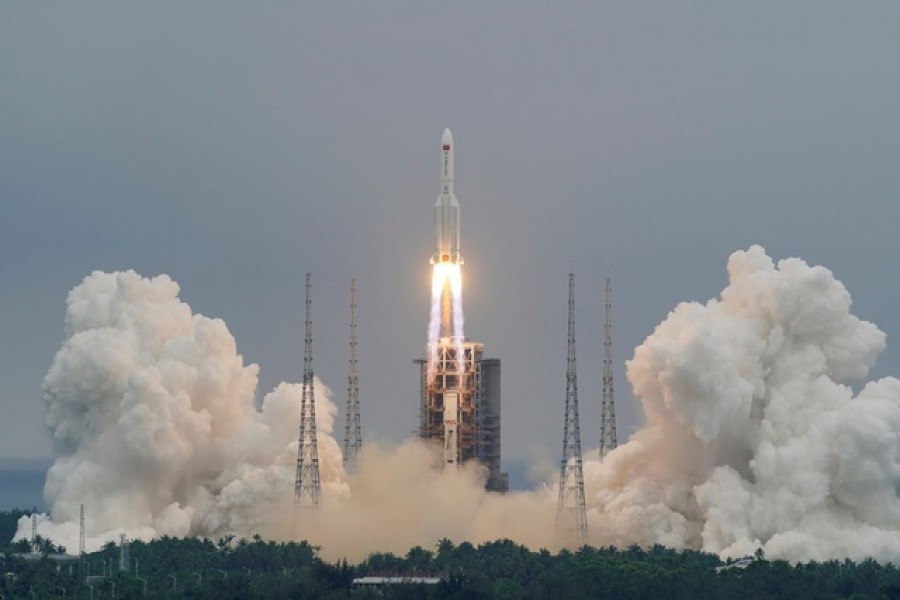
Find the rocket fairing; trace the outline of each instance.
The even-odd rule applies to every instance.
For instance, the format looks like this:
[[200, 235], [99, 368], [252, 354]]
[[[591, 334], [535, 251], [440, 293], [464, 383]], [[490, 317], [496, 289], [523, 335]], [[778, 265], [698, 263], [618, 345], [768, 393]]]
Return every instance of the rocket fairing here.
[[460, 253], [460, 206], [454, 192], [454, 144], [451, 132], [448, 128], [444, 130], [441, 142], [441, 191], [434, 208], [435, 244], [435, 250], [431, 260], [432, 264], [447, 262], [455, 264], [462, 264], [462, 259]]

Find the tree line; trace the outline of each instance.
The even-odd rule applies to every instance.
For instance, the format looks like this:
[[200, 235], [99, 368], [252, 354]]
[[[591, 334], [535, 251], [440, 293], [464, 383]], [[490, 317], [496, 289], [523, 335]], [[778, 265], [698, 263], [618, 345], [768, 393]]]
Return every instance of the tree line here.
[[[45, 540], [37, 540], [38, 556], [28, 559], [19, 555], [33, 551], [30, 541], [9, 542], [24, 511], [0, 511], [0, 594], [4, 598], [95, 598], [220, 599], [269, 598], [323, 599], [354, 598], [441, 599], [592, 599], [615, 598], [679, 599], [683, 598], [832, 599], [900, 599], [900, 573], [895, 566], [868, 559], [858, 562], [848, 560], [792, 564], [782, 560], [766, 560], [760, 552], [746, 568], [729, 567], [715, 555], [691, 550], [676, 550], [657, 545], [647, 548], [584, 547], [576, 551], [534, 551], [506, 539], [477, 545], [438, 540], [433, 548], [414, 547], [403, 556], [377, 551], [357, 564], [321, 559], [318, 548], [305, 541], [275, 543], [256, 536], [249, 540], [229, 536], [218, 540], [164, 537], [148, 542], [132, 541], [128, 570], [119, 570], [119, 547], [111, 543], [70, 565], [60, 565], [47, 555], [66, 551]], [[353, 588], [353, 579], [373, 574], [440, 577], [440, 584], [391, 586], [377, 590]]]

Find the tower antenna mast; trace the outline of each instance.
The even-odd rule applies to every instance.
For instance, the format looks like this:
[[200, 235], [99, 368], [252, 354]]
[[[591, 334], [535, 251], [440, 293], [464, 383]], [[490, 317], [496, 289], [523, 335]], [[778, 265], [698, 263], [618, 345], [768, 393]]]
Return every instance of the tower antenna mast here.
[[346, 421], [344, 443], [344, 462], [345, 468], [351, 469], [355, 468], [357, 456], [361, 446], [361, 425], [359, 391], [359, 379], [357, 363], [357, 296], [356, 281], [354, 277], [351, 281], [351, 294], [348, 383], [346, 411]]
[[576, 543], [579, 547], [587, 544], [587, 530], [578, 405], [575, 339], [574, 284], [574, 274], [569, 273], [568, 310], [568, 340], [563, 450], [560, 470], [559, 489], [556, 522], [557, 532], [566, 544]]
[[85, 559], [85, 527], [84, 506], [83, 502], [80, 506], [79, 533], [79, 555], [83, 571], [83, 567]]
[[601, 460], [608, 453], [617, 447], [616, 415], [613, 382], [612, 357], [611, 293], [612, 289], [610, 277], [605, 280], [605, 291], [604, 350], [602, 386], [601, 422], [599, 452]]
[[317, 442], [312, 345], [311, 296], [311, 278], [308, 272], [306, 276], [304, 366], [302, 383], [301, 412], [299, 431], [298, 456], [295, 483], [295, 504], [303, 504], [307, 498], [312, 508], [318, 508], [320, 499], [320, 479]]
[[82, 560], [84, 560], [84, 504], [82, 504], [79, 511], [78, 524], [78, 555], [82, 557]]

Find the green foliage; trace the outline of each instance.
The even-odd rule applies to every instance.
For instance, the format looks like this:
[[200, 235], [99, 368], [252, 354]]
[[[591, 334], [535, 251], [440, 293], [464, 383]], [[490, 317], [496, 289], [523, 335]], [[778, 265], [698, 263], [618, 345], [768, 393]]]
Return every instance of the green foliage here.
[[[118, 572], [118, 548], [111, 544], [86, 557], [82, 574], [78, 563], [60, 568], [48, 557], [27, 558], [15, 555], [10, 547], [0, 555], [0, 593], [6, 598], [54, 597], [87, 598], [90, 591], [83, 578], [89, 569], [95, 598], [112, 597], [113, 587], [118, 598], [142, 598], [146, 579], [147, 598], [236, 599], [251, 598], [344, 599], [421, 599], [434, 600], [496, 598], [503, 600], [555, 598], [588, 599], [618, 598], [677, 599], [684, 598], [835, 599], [862, 598], [900, 600], [900, 572], [892, 564], [882, 565], [873, 560], [816, 562], [794, 565], [781, 560], [767, 560], [758, 551], [749, 567], [716, 570], [723, 565], [717, 556], [690, 550], [675, 550], [658, 545], [647, 548], [584, 547], [574, 552], [533, 551], [509, 540], [498, 540], [475, 546], [466, 542], [456, 545], [448, 539], [439, 540], [433, 548], [413, 547], [403, 556], [378, 551], [356, 566], [342, 559], [332, 563], [319, 558], [318, 549], [306, 542], [275, 543], [256, 536], [251, 540], [229, 537], [218, 540], [164, 537], [150, 542], [133, 541], [131, 548], [132, 564], [128, 572]], [[353, 578], [375, 573], [441, 577], [439, 585], [399, 585], [376, 590], [352, 588]], [[17, 520], [10, 512], [0, 515], [0, 519]]]

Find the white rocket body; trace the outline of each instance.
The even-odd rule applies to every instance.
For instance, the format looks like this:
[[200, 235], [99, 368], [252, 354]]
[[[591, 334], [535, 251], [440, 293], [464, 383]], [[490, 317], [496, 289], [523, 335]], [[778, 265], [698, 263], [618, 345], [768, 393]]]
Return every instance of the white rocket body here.
[[454, 192], [454, 145], [452, 135], [449, 129], [444, 129], [441, 144], [441, 187], [440, 194], [435, 204], [434, 211], [435, 239], [435, 250], [431, 260], [432, 264], [443, 262], [462, 264], [462, 259], [460, 253], [460, 206]]

